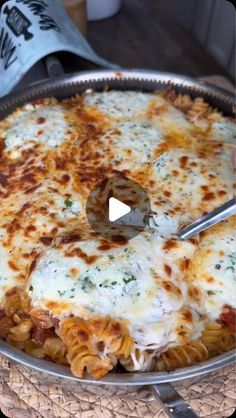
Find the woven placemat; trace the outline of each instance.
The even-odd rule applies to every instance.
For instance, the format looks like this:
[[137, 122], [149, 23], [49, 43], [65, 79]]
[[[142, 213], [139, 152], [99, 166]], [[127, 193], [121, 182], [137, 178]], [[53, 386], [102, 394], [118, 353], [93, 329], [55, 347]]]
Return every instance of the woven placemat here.
[[[20, 365], [15, 364], [4, 357], [0, 355], [0, 407], [5, 415], [12, 418], [122, 418], [126, 417], [135, 418], [168, 418], [160, 401], [154, 398], [150, 387], [113, 387], [75, 384], [69, 381], [55, 381], [53, 377], [49, 378], [45, 375], [40, 374]], [[236, 403], [236, 366], [232, 365], [222, 370], [206, 375], [172, 384], [189, 404], [199, 417], [220, 418], [231, 416], [235, 409]]]

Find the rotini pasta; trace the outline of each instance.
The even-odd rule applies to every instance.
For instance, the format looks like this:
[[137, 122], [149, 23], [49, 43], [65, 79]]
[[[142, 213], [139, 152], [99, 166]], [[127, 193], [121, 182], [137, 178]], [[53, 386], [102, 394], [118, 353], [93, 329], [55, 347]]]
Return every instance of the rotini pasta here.
[[219, 352], [219, 342], [222, 341], [224, 331], [221, 325], [222, 324], [216, 323], [218, 322], [214, 322], [212, 323], [208, 323], [205, 328], [202, 334], [201, 339], [202, 343], [204, 344], [207, 349], [210, 356], [214, 355], [215, 352]]
[[125, 358], [129, 356], [133, 345], [133, 341], [124, 325], [118, 322], [108, 318], [96, 318], [89, 321], [84, 321], [78, 318], [72, 318], [61, 322], [59, 334], [67, 348], [67, 356], [68, 360], [71, 365], [72, 372], [77, 376], [82, 377], [84, 373], [85, 369], [96, 379], [101, 377], [114, 367], [121, 355]]
[[66, 359], [66, 348], [62, 341], [59, 337], [50, 337], [45, 340], [43, 347], [43, 349], [44, 353], [53, 361], [60, 364], [68, 364], [68, 363]]
[[188, 116], [191, 121], [194, 121], [198, 119], [202, 119], [207, 117], [209, 111], [209, 107], [208, 103], [205, 102], [204, 99], [200, 98], [196, 98], [195, 100], [194, 98], [193, 104], [191, 108], [188, 112]]
[[37, 358], [41, 358], [42, 359], [46, 357], [46, 354], [43, 348], [38, 347], [34, 340], [30, 339], [29, 340], [25, 342], [24, 347], [23, 347], [25, 352]]
[[[19, 290], [15, 289], [6, 296], [12, 301], [17, 301], [18, 312], [8, 302], [8, 316], [2, 311], [0, 321], [0, 336], [16, 347], [38, 358], [47, 358], [59, 364], [70, 364], [73, 374], [79, 377], [83, 376], [86, 370], [92, 376], [97, 379], [101, 377], [114, 368], [118, 361], [128, 371], [170, 371], [180, 367], [185, 367], [198, 363], [235, 348], [235, 333], [233, 329], [218, 322], [207, 323], [202, 333], [201, 338], [169, 349], [158, 356], [155, 350], [141, 350], [135, 347], [134, 340], [130, 337], [126, 325], [108, 318], [101, 318], [97, 317], [87, 321], [74, 317], [62, 321], [58, 329], [58, 321], [53, 320], [48, 313], [38, 309], [28, 309], [24, 312], [18, 299], [24, 300], [24, 296], [20, 295]], [[35, 324], [37, 324], [40, 338], [35, 340]], [[227, 320], [229, 309], [225, 307], [223, 315]], [[56, 335], [53, 329], [56, 323], [59, 336]]]
[[202, 98], [198, 97], [193, 99], [187, 94], [179, 94], [177, 95], [170, 89], [167, 95], [168, 100], [178, 109], [184, 113], [188, 119], [192, 122], [194, 126], [198, 128], [202, 131], [209, 129], [211, 123], [218, 122], [221, 117], [221, 113], [215, 109], [212, 109]]
[[188, 113], [192, 107], [193, 105], [193, 101], [189, 95], [185, 94], [183, 95], [179, 94], [173, 102], [173, 105], [178, 109], [185, 113]]
[[229, 350], [235, 347], [235, 334], [230, 331], [229, 328], [223, 328], [222, 325], [217, 322], [207, 323], [200, 339], [192, 341], [184, 345], [171, 348], [161, 354], [159, 358], [157, 358], [153, 368], [153, 370], [164, 371], [164, 370], [169, 371], [182, 367], [186, 367], [206, 360]]
[[17, 288], [15, 287], [6, 292], [5, 296], [4, 307], [7, 318], [8, 317], [12, 316], [15, 312], [20, 310], [22, 306], [21, 303], [21, 294]]

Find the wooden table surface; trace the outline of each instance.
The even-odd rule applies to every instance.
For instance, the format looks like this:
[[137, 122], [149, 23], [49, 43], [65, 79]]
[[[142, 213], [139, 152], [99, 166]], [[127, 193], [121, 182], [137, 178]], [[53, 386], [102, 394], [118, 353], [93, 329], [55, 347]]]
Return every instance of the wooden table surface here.
[[139, 68], [173, 72], [187, 75], [195, 77], [216, 74], [223, 76], [227, 76], [226, 72], [220, 64], [205, 51], [203, 47], [192, 34], [183, 27], [173, 16], [170, 9], [168, 0], [123, 0], [122, 7], [119, 13], [111, 18], [95, 22], [89, 22], [89, 28], [88, 39], [96, 52], [106, 59], [127, 68]]

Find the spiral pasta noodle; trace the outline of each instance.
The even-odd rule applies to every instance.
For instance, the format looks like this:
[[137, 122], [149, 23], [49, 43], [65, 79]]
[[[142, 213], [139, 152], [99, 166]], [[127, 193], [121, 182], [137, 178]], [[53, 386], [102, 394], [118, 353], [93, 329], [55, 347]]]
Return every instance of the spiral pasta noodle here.
[[222, 339], [223, 335], [223, 329], [222, 325], [216, 322], [211, 322], [213, 323], [208, 323], [203, 331], [201, 338], [201, 340], [206, 347], [209, 353], [213, 355], [217, 351], [218, 353], [219, 347], [219, 343]]
[[180, 110], [184, 113], [186, 113], [192, 108], [193, 102], [193, 101], [189, 95], [185, 94], [184, 95], [180, 94], [179, 94], [174, 101], [173, 104], [176, 108]]
[[193, 102], [193, 104], [191, 108], [188, 112], [188, 118], [193, 121], [199, 119], [207, 117], [209, 109], [209, 107], [208, 103], [205, 102], [203, 98], [197, 97]]
[[194, 341], [187, 344], [168, 349], [166, 352], [162, 353], [160, 357], [158, 358], [153, 370], [162, 371], [170, 371], [180, 367], [185, 367], [208, 359], [208, 351], [204, 344], [200, 341]]
[[38, 347], [38, 346], [33, 339], [29, 339], [29, 340], [25, 342], [24, 347], [24, 351], [28, 354], [32, 355], [32, 356], [37, 358], [42, 359], [46, 357], [46, 354], [43, 348]]
[[13, 345], [18, 348], [23, 349], [26, 341], [28, 341], [30, 337], [30, 332], [32, 328], [32, 323], [31, 319], [23, 319], [23, 320], [13, 327], [9, 328], [9, 333], [6, 340]]
[[44, 354], [48, 356], [49, 356], [51, 360], [52, 360], [56, 363], [63, 364], [68, 364], [67, 360], [66, 359], [66, 350], [65, 345], [64, 345], [62, 340], [58, 337], [50, 337], [45, 340], [43, 347]]
[[5, 305], [3, 317], [0, 321], [0, 336], [6, 339], [6, 341], [17, 348], [21, 349], [37, 358], [48, 358], [57, 363], [63, 364], [67, 364], [66, 355], [66, 349], [61, 339], [55, 334], [55, 321], [53, 321], [49, 314], [41, 309], [30, 307], [30, 300], [26, 293], [15, 287], [5, 293]]
[[67, 348], [67, 358], [71, 366], [72, 371], [77, 377], [82, 377], [86, 369], [95, 379], [100, 378], [115, 366], [119, 357], [123, 356], [124, 358], [128, 357], [133, 346], [133, 341], [129, 334], [125, 325], [109, 318], [101, 318], [97, 317], [88, 321], [84, 321], [76, 317], [62, 321], [60, 326], [59, 333]]
[[202, 131], [206, 131], [209, 127], [209, 122], [207, 118], [210, 111], [209, 105], [201, 98], [197, 97], [194, 101], [192, 106], [187, 113], [187, 116], [190, 121], [198, 128]]
[[4, 307], [7, 318], [13, 315], [22, 308], [21, 297], [21, 293], [18, 288], [15, 287], [6, 292], [4, 300]]
[[[207, 323], [200, 338], [178, 346], [169, 348], [158, 357], [155, 350], [143, 350], [136, 347], [124, 323], [105, 317], [95, 317], [86, 321], [76, 316], [62, 321], [58, 328], [58, 321], [50, 317], [49, 313], [37, 308], [30, 308], [29, 299], [18, 288], [14, 288], [5, 294], [6, 308], [0, 319], [0, 336], [5, 338], [7, 342], [33, 356], [42, 359], [46, 358], [60, 364], [70, 364], [73, 374], [79, 377], [83, 377], [85, 370], [96, 379], [101, 377], [114, 368], [118, 361], [128, 371], [169, 371], [198, 363], [230, 350], [235, 347], [235, 334], [234, 327], [227, 326], [229, 308], [224, 309], [224, 321]], [[55, 326], [57, 330], [56, 335]]]
[[221, 113], [217, 109], [213, 109], [205, 102], [203, 98], [199, 97], [193, 99], [187, 94], [176, 94], [174, 90], [170, 88], [165, 96], [170, 103], [176, 108], [185, 114], [188, 120], [193, 123], [194, 126], [200, 129], [200, 131], [206, 131], [210, 126], [210, 124], [219, 121], [221, 117]]
[[224, 352], [234, 348], [235, 344], [235, 333], [227, 327], [222, 327], [222, 325], [216, 322], [208, 323], [202, 334], [201, 340], [204, 343], [208, 350], [210, 357], [212, 357], [216, 355]]
[[171, 348], [160, 355], [154, 366], [154, 370], [163, 371], [170, 371], [177, 368], [189, 366], [206, 360], [229, 350], [235, 347], [235, 334], [227, 328], [222, 327], [221, 323], [215, 322], [207, 324], [200, 339], [192, 341], [184, 345]]

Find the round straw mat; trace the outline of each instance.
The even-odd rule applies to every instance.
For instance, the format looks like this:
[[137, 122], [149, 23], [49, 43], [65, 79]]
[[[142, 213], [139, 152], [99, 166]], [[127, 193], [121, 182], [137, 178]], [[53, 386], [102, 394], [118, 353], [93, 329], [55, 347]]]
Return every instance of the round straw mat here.
[[[5, 415], [12, 418], [114, 418], [122, 418], [126, 417], [135, 418], [166, 418], [167, 416], [160, 401], [154, 398], [150, 387], [113, 387], [75, 384], [69, 381], [63, 381], [48, 377], [23, 366], [14, 363], [0, 355], [0, 407]], [[207, 375], [175, 383], [174, 386], [200, 417], [217, 418], [230, 417], [234, 411], [236, 404], [236, 374], [235, 366], [231, 365], [224, 369]]]

